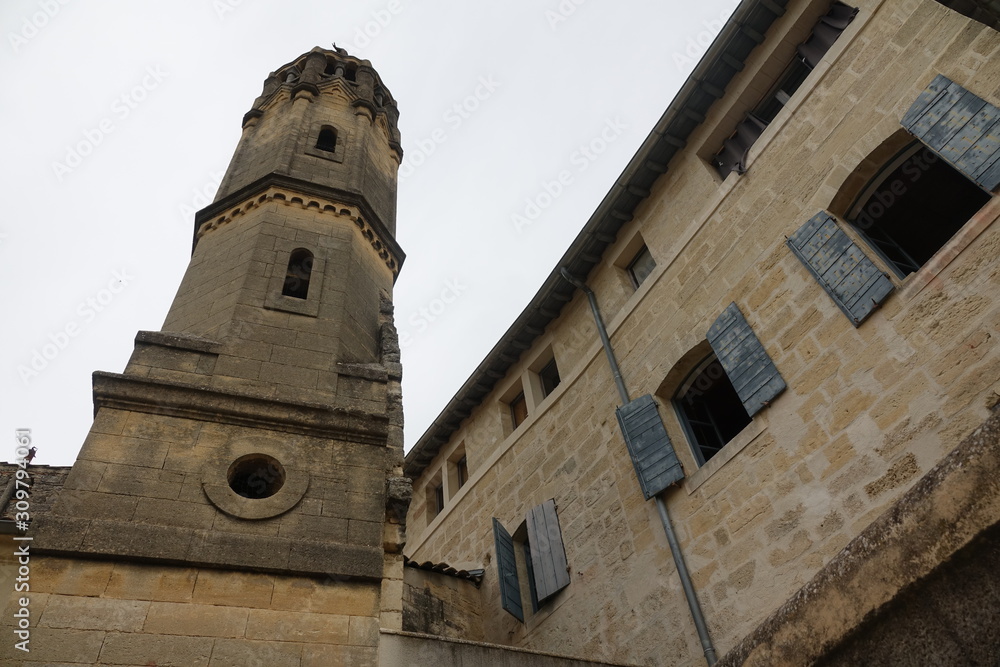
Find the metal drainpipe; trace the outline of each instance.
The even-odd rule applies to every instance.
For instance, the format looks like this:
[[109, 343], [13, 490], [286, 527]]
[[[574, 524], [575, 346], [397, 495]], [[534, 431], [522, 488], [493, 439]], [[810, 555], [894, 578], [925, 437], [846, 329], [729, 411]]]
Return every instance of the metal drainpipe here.
[[[709, 666], [714, 665], [717, 661], [715, 650], [688, 570], [669, 516], [667, 506], [660, 495], [655, 495], [655, 501], [666, 535], [691, 614]], [[595, 295], [586, 284], [576, 278], [564, 267], [560, 267], [560, 276], [585, 293], [588, 299], [595, 321], [623, 405], [629, 403], [630, 399], [614, 354], [607, 331], [599, 311]]]

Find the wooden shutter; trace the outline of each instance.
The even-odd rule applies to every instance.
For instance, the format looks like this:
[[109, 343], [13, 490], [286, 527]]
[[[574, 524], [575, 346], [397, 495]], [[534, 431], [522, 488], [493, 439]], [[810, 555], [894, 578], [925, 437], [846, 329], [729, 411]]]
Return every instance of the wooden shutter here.
[[496, 518], [492, 518], [493, 525], [502, 608], [523, 623], [524, 619], [514, 548], [512, 538]]
[[706, 337], [751, 418], [785, 389], [786, 385], [775, 366], [735, 303], [731, 303], [710, 328]]
[[824, 212], [818, 212], [786, 241], [790, 248], [854, 325], [859, 326], [888, 296], [894, 289], [892, 282], [847, 235], [830, 215]]
[[992, 193], [1000, 183], [1000, 110], [942, 75], [938, 75], [912, 105], [901, 121], [902, 126], [957, 169], [986, 190]]
[[684, 472], [678, 460], [652, 397], [648, 394], [631, 401], [616, 410], [616, 415], [645, 498], [648, 500], [668, 487], [684, 478]]
[[550, 499], [542, 504], [532, 508], [527, 514], [526, 521], [531, 558], [531, 567], [537, 596], [539, 603], [552, 596], [570, 583], [567, 560], [559, 526], [554, 499]]

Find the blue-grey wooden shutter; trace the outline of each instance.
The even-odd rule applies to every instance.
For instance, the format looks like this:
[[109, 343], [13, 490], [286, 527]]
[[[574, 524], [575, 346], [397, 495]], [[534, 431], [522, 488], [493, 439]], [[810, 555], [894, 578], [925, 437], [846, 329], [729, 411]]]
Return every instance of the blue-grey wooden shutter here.
[[655, 402], [651, 395], [647, 394], [631, 401], [615, 411], [631, 458], [644, 495], [647, 500], [684, 478], [684, 473], [661, 419]]
[[894, 289], [892, 282], [847, 235], [830, 215], [821, 211], [808, 221], [787, 240], [788, 245], [856, 328], [883, 302]]
[[901, 121], [902, 126], [957, 169], [991, 193], [1000, 183], [1000, 110], [942, 75], [938, 75], [910, 107]]
[[570, 583], [567, 560], [559, 526], [554, 499], [551, 499], [527, 511], [526, 524], [531, 557], [531, 570], [539, 603], [550, 597]]
[[751, 418], [785, 389], [786, 385], [774, 364], [735, 303], [731, 303], [710, 328], [706, 337]]
[[507, 611], [523, 623], [524, 619], [513, 541], [510, 535], [496, 518], [492, 518], [493, 524], [502, 608]]

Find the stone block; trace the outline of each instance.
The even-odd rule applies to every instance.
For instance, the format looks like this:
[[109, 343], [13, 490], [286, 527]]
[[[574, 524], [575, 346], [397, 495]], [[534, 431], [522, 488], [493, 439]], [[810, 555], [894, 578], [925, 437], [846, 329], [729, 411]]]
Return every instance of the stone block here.
[[73, 560], [64, 558], [36, 555], [31, 558], [31, 590], [44, 593], [56, 593], [69, 596], [101, 596], [105, 591], [113, 574], [114, 564], [106, 562]]
[[[90, 665], [102, 664], [99, 658], [106, 635], [104, 631], [77, 630], [36, 627], [31, 630], [30, 652], [21, 654], [18, 658], [29, 657], [33, 660], [44, 664], [59, 663], [72, 663]], [[9, 637], [5, 637], [1, 655], [6, 656], [13, 652]], [[15, 662], [11, 665], [20, 665], [20, 662]], [[144, 664], [144, 662], [132, 664]]]
[[100, 659], [87, 664], [128, 665], [148, 665], [153, 664], [159, 667], [206, 667], [213, 652], [213, 639], [206, 637], [176, 636], [166, 636], [155, 634], [128, 633], [124, 634], [112, 633], [107, 636], [100, 651]]
[[162, 635], [177, 635], [207, 637], [242, 637], [245, 633], [249, 610], [239, 607], [234, 607], [188, 603], [160, 602], [150, 602], [143, 629], [146, 633]]
[[198, 604], [223, 605], [257, 608], [267, 608], [270, 604], [274, 577], [270, 575], [210, 570], [201, 570], [198, 575], [193, 594], [192, 600]]
[[367, 547], [321, 542], [309, 542], [301, 540], [291, 543], [287, 568], [295, 572], [325, 573], [333, 575], [380, 578], [382, 567], [382, 552], [380, 548]]
[[351, 616], [372, 616], [378, 613], [379, 585], [374, 583], [363, 583], [328, 577], [321, 579], [290, 577], [276, 577], [271, 602], [271, 609], [291, 611], [308, 611], [327, 614]]
[[38, 622], [39, 627], [126, 632], [141, 631], [150, 602], [140, 601], [59, 595], [51, 595]]
[[348, 542], [348, 519], [305, 515], [294, 512], [281, 517], [280, 521], [279, 536], [289, 538], [295, 538], [315, 540], [328, 540], [338, 542]]
[[282, 642], [271, 642], [227, 639], [215, 641], [215, 646], [209, 667], [300, 667], [301, 644]]
[[305, 613], [261, 609], [250, 611], [246, 632], [247, 638], [256, 640], [332, 644], [350, 644], [349, 623], [351, 617], [346, 616], [305, 612]]
[[356, 646], [362, 646], [377, 647], [379, 639], [379, 619], [371, 617], [362, 617], [355, 616], [350, 617], [349, 632], [349, 644]]
[[244, 535], [236, 533], [218, 533], [198, 530], [193, 534], [189, 556], [191, 562], [223, 566], [261, 568], [283, 570], [289, 566], [289, 544], [287, 540], [264, 536]]
[[183, 602], [193, 599], [193, 591], [198, 575], [198, 570], [191, 568], [181, 568], [158, 565], [115, 563], [104, 593], [107, 597], [140, 600]]

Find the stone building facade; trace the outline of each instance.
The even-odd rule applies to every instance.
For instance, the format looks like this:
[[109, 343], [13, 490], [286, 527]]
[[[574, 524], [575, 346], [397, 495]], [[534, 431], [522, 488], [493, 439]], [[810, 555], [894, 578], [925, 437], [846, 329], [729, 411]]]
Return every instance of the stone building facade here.
[[[1000, 122], [1000, 33], [981, 21], [991, 3], [964, 3], [965, 14], [932, 0], [798, 1], [743, 1], [628, 166], [527, 307], [406, 457], [405, 473], [415, 481], [404, 552], [411, 560], [485, 571], [479, 592], [485, 641], [641, 665], [700, 665], [714, 654], [729, 664], [994, 664], [1000, 656], [995, 571], [1000, 500], [992, 408], [1000, 398], [1000, 225]], [[664, 526], [661, 505], [674, 532], [706, 630], [700, 636]], [[592, 290], [620, 370], [619, 390], [585, 290]]]
[[[989, 2], [744, 0], [529, 305], [404, 460], [400, 359], [392, 317], [392, 287], [405, 256], [394, 240], [396, 174], [402, 154], [394, 98], [367, 61], [316, 48], [275, 71], [243, 120], [244, 133], [214, 203], [196, 215], [193, 257], [161, 332], [140, 332], [125, 372], [94, 374], [95, 422], [69, 471], [27, 470], [43, 503], [31, 524], [30, 654], [4, 642], [0, 658], [9, 665], [547, 665], [854, 664], [995, 664], [1000, 653], [1000, 592], [994, 574], [1000, 562], [1000, 353], [995, 344], [999, 326], [1000, 41]], [[18, 628], [16, 598], [0, 623], [8, 636]], [[4, 542], [22, 532], [3, 519]]]

